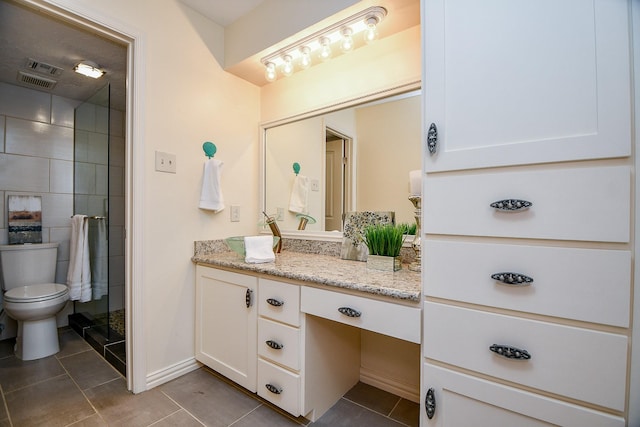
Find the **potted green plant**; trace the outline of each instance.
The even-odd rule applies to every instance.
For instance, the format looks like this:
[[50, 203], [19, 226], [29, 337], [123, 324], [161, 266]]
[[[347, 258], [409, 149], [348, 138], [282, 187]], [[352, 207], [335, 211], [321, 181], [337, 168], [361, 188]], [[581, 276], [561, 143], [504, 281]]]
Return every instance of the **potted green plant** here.
[[400, 253], [403, 243], [405, 229], [401, 226], [397, 226], [393, 224], [379, 224], [368, 226], [364, 232], [364, 240], [369, 252], [367, 259], [367, 265], [369, 268], [388, 271], [396, 271], [401, 269], [401, 262]]

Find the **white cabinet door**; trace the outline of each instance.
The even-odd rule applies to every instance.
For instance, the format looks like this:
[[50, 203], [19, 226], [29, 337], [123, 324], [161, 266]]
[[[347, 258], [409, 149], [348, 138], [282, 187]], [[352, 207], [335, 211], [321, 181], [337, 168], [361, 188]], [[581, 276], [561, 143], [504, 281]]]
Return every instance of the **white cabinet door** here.
[[434, 154], [425, 153], [426, 172], [480, 168], [505, 165], [529, 164], [584, 159], [622, 157], [630, 155], [630, 81], [628, 1], [539, 0], [533, 1], [515, 0], [424, 0], [423, 4], [425, 129], [435, 122], [438, 133], [438, 145]]
[[576, 427], [592, 426], [605, 427], [621, 427], [625, 425], [624, 419], [611, 415], [521, 390], [425, 363], [423, 367], [423, 382], [422, 399], [424, 403], [428, 389], [432, 389], [433, 397], [430, 401], [435, 403], [435, 410], [429, 419], [424, 404], [421, 409], [422, 427], [456, 427], [463, 426], [486, 427], [507, 426], [530, 427], [555, 426]]
[[257, 308], [255, 301], [257, 286], [257, 278], [198, 265], [196, 269], [196, 359], [252, 392], [256, 392], [257, 348]]

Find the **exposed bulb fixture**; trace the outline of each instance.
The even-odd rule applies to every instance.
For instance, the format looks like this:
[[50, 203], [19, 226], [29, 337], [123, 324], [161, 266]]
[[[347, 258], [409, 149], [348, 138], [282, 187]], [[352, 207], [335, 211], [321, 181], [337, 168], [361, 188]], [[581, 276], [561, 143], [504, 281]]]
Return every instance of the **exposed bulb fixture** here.
[[307, 46], [302, 46], [300, 49], [300, 56], [299, 65], [301, 69], [306, 69], [310, 67], [311, 65], [311, 53], [310, 55], [311, 49]]
[[99, 68], [98, 64], [94, 62], [85, 60], [79, 63], [74, 67], [74, 71], [85, 76], [90, 77], [96, 79], [100, 77], [105, 74], [105, 71]]
[[291, 56], [292, 55], [284, 55], [283, 58], [283, 64], [281, 70], [282, 70], [282, 74], [287, 77], [292, 75], [294, 70], [293, 60]]
[[354, 47], [354, 43], [352, 35], [354, 31], [350, 27], [346, 27], [341, 30], [341, 34], [340, 47], [341, 51], [346, 53], [352, 51]]
[[364, 33], [364, 39], [367, 44], [371, 43], [377, 39], [379, 35], [378, 31], [377, 26], [379, 22], [379, 18], [374, 15], [367, 17], [365, 22], [367, 27]]
[[271, 62], [267, 62], [269, 63], [266, 63], [265, 77], [267, 81], [272, 82], [276, 80], [277, 78], [276, 67], [275, 63]]
[[325, 61], [331, 58], [332, 53], [331, 46], [331, 39], [328, 37], [324, 36], [319, 39], [320, 46], [319, 57], [322, 61]]

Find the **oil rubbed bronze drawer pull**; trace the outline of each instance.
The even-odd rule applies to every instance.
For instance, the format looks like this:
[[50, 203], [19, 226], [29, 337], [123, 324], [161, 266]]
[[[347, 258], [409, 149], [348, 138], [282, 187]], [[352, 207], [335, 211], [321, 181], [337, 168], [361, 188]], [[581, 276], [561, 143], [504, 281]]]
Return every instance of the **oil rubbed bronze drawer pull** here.
[[277, 394], [281, 394], [283, 390], [280, 388], [271, 384], [267, 383], [268, 384], [265, 384], [266, 389], [272, 393]]
[[361, 316], [361, 312], [352, 308], [348, 307], [341, 307], [337, 310], [342, 314], [349, 317], [356, 318]]
[[245, 298], [245, 303], [247, 308], [251, 307], [252, 303], [252, 296], [253, 292], [251, 289], [247, 289], [246, 291]]
[[511, 346], [494, 344], [490, 346], [490, 350], [495, 353], [501, 356], [509, 359], [522, 360], [527, 360], [531, 359], [531, 355], [525, 350], [519, 349]]
[[525, 200], [513, 199], [505, 199], [494, 202], [490, 204], [491, 207], [501, 211], [513, 212], [522, 211], [527, 209], [533, 205], [531, 202]]
[[279, 307], [284, 305], [284, 301], [278, 300], [273, 298], [269, 298], [265, 301], [267, 301], [267, 303], [275, 307]]
[[531, 284], [534, 280], [530, 277], [522, 274], [510, 272], [500, 272], [500, 273], [491, 274], [491, 278], [506, 285], [515, 286], [527, 286]]
[[266, 343], [269, 347], [273, 349], [278, 350], [282, 349], [284, 346], [281, 344], [275, 341], [271, 340], [267, 340]]
[[432, 419], [435, 414], [436, 406], [435, 390], [433, 388], [429, 388], [425, 396], [425, 408], [426, 414], [428, 419]]

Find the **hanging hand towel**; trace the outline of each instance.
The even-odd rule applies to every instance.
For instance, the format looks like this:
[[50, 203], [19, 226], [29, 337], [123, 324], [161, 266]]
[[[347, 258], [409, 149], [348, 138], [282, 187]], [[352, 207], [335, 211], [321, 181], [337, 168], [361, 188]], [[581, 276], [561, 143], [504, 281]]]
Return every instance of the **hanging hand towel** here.
[[224, 201], [221, 186], [221, 170], [224, 163], [213, 158], [206, 161], [204, 165], [204, 172], [201, 196], [199, 204], [199, 208], [218, 212], [224, 209]]
[[98, 300], [108, 294], [108, 283], [107, 242], [106, 219], [100, 218], [90, 223], [88, 221], [89, 229], [90, 263], [91, 269], [92, 296], [93, 300]]
[[292, 188], [289, 205], [289, 211], [296, 213], [308, 213], [308, 200], [309, 180], [306, 176], [298, 174], [299, 175], [295, 175]]
[[266, 263], [275, 261], [275, 255], [273, 251], [273, 237], [269, 235], [270, 236], [247, 236], [244, 238], [245, 248], [245, 261], [248, 263]]
[[67, 284], [69, 288], [69, 292], [70, 300], [75, 301], [86, 302], [91, 300], [91, 277], [88, 238], [88, 223], [86, 215], [74, 215], [71, 220], [71, 228], [70, 251], [69, 267], [67, 275]]

